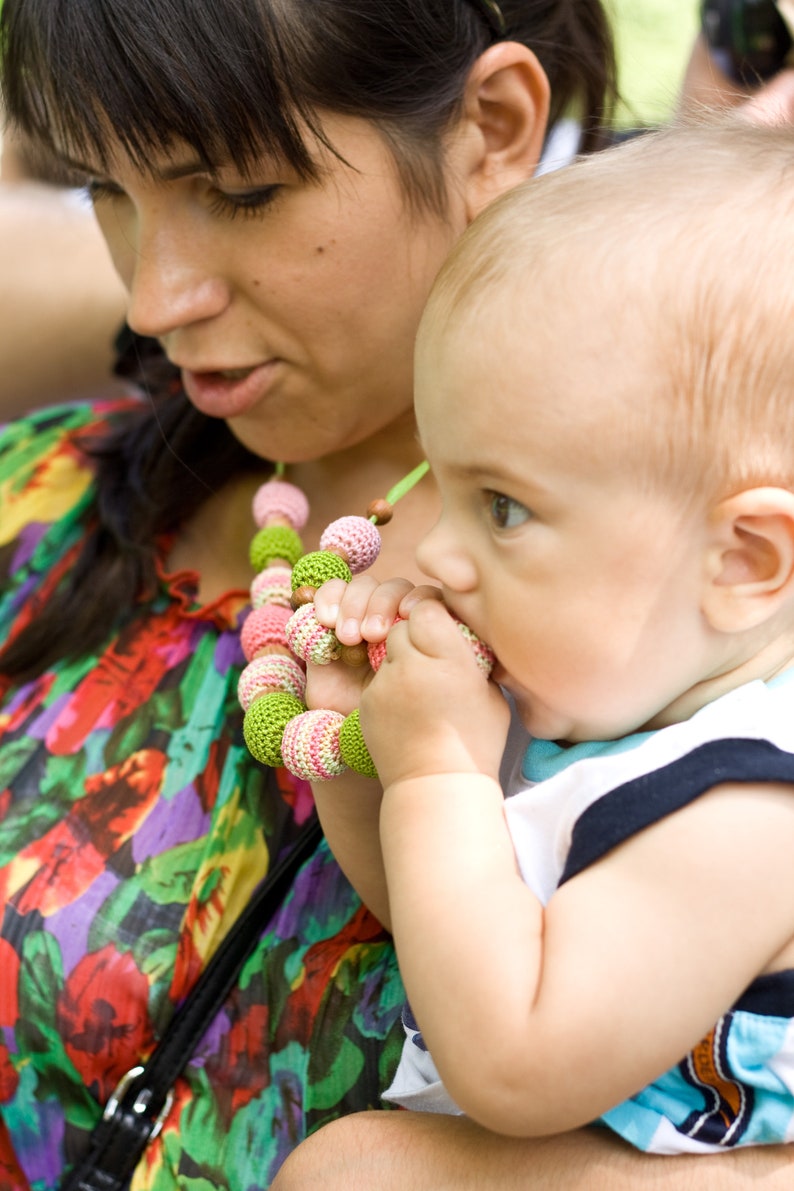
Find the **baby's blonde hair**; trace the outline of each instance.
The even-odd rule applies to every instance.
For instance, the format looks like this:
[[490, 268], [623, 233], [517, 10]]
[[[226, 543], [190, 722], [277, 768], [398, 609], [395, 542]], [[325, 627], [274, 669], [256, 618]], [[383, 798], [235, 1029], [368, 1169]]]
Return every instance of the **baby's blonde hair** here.
[[[490, 206], [464, 235], [437, 279], [420, 328], [417, 357], [434, 337], [461, 325], [487, 349], [489, 316], [497, 310], [508, 335], [551, 334], [549, 350], [561, 350], [553, 339], [556, 304], [580, 302], [631, 362], [640, 350], [654, 379], [611, 428], [613, 458], [643, 486], [677, 486], [682, 494], [726, 495], [759, 484], [794, 488], [794, 133], [789, 129], [760, 128], [733, 121], [710, 126], [678, 128], [646, 135], [519, 187]], [[521, 326], [521, 294], [542, 298], [543, 323]], [[498, 351], [503, 352], [506, 338], [503, 327]]]

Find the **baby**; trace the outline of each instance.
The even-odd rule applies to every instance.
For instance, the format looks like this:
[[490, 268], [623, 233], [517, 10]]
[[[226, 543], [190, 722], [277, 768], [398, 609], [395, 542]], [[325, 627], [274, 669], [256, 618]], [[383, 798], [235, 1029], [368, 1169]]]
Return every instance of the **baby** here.
[[[360, 702], [362, 727], [383, 786], [349, 774], [314, 790], [329, 842], [362, 897], [393, 931], [409, 1001], [403, 1062], [387, 1097], [410, 1108], [467, 1114], [487, 1128], [520, 1137], [555, 1133], [598, 1120], [640, 1148], [662, 1153], [709, 1152], [794, 1138], [794, 144], [789, 133], [732, 126], [655, 133], [536, 181], [500, 200], [475, 222], [439, 276], [420, 328], [415, 358], [418, 430], [442, 498], [440, 521], [419, 546], [419, 563], [442, 591], [362, 578], [326, 584], [317, 595], [318, 616], [347, 644], [388, 636], [387, 659], [361, 692], [334, 666], [310, 676], [316, 704]], [[496, 653], [493, 681], [485, 680], [450, 613], [464, 620]]]

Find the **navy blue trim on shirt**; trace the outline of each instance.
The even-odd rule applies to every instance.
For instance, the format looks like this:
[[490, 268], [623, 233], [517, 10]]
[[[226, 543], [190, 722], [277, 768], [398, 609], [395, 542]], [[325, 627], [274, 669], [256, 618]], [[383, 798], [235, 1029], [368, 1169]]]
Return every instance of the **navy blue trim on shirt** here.
[[589, 806], [576, 822], [565, 867], [560, 880], [560, 886], [594, 863], [617, 845], [670, 814], [682, 808], [716, 786], [731, 782], [794, 783], [794, 754], [782, 750], [767, 740], [738, 738], [710, 741], [655, 771], [638, 776], [608, 792]]
[[794, 970], [787, 969], [777, 972], [767, 973], [756, 978], [733, 1006], [733, 1011], [741, 1011], [760, 1016], [767, 1016], [791, 1019], [794, 1015]]

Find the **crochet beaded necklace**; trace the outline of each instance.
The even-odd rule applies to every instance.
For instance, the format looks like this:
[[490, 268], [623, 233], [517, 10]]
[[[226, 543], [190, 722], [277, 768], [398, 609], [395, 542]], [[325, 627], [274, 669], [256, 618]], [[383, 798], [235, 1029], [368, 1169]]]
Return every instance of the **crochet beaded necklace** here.
[[[341, 658], [355, 665], [367, 662], [376, 671], [385, 656], [385, 642], [346, 648], [317, 620], [313, 603], [314, 592], [326, 580], [337, 577], [349, 582], [353, 575], [364, 571], [378, 558], [381, 542], [378, 526], [391, 520], [394, 504], [428, 472], [426, 461], [413, 470], [383, 497], [370, 503], [366, 516], [346, 516], [328, 524], [320, 539], [320, 550], [304, 554], [299, 532], [308, 520], [309, 506], [303, 491], [283, 479], [284, 465], [277, 465], [274, 476], [257, 490], [252, 505], [257, 531], [250, 545], [250, 559], [256, 574], [251, 586], [251, 610], [241, 630], [241, 644], [247, 663], [238, 683], [238, 697], [245, 713], [243, 730], [246, 744], [255, 759], [270, 766], [284, 766], [296, 776], [311, 781], [329, 780], [349, 768], [368, 777], [378, 776], [361, 732], [358, 709], [347, 716], [328, 709], [307, 710], [305, 702], [305, 663], [326, 664]], [[494, 662], [493, 654], [466, 625], [458, 623], [484, 673], [489, 674]]]

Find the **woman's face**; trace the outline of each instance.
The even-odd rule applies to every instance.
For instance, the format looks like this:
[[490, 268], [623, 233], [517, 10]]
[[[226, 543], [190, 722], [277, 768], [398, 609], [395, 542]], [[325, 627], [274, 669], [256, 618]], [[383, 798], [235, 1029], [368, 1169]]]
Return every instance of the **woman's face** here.
[[369, 122], [331, 115], [323, 125], [338, 157], [318, 145], [319, 180], [306, 182], [284, 165], [266, 159], [247, 179], [231, 164], [210, 173], [189, 147], [178, 145], [157, 160], [152, 177], [139, 172], [121, 152], [115, 156], [109, 174], [96, 173], [84, 162], [102, 231], [130, 296], [128, 323], [139, 333], [159, 339], [170, 360], [180, 368], [189, 399], [204, 413], [227, 420], [239, 440], [258, 454], [291, 462], [313, 459], [364, 440], [405, 413], [411, 405], [413, 339], [421, 310], [439, 265], [467, 223], [464, 199], [453, 185], [445, 215], [410, 210], [386, 144]]

